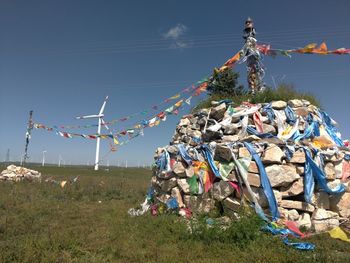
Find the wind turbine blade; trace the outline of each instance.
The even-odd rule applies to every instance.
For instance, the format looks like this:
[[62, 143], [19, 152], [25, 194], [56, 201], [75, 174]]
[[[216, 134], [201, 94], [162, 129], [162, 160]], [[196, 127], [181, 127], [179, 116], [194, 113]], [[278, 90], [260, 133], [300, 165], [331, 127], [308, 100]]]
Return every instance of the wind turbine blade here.
[[105, 115], [101, 114], [97, 114], [99, 115], [89, 115], [76, 117], [76, 119], [81, 119], [96, 118], [102, 117]]
[[102, 125], [109, 131], [112, 136], [112, 132], [111, 131], [103, 119], [101, 118]]
[[104, 101], [100, 110], [99, 115], [103, 114], [104, 109], [107, 101], [108, 100], [108, 96], [107, 95]]

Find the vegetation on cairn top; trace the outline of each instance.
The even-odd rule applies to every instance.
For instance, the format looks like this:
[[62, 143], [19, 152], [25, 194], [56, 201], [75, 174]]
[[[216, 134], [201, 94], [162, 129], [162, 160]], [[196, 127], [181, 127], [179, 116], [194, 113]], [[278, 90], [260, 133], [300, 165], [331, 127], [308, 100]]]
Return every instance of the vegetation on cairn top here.
[[237, 106], [246, 101], [253, 103], [268, 103], [279, 100], [288, 101], [294, 99], [303, 99], [307, 100], [312, 104], [318, 107], [321, 106], [319, 101], [313, 94], [296, 90], [292, 84], [280, 84], [276, 89], [268, 87], [263, 91], [253, 95], [244, 89], [242, 85], [238, 85], [239, 74], [231, 70], [233, 69], [227, 69], [221, 73], [216, 70], [214, 70], [213, 78], [209, 84], [207, 90], [209, 95], [207, 99], [199, 103], [192, 111], [196, 111], [203, 108], [207, 108], [211, 107], [211, 101], [219, 101], [224, 99], [228, 99], [232, 100], [234, 105]]

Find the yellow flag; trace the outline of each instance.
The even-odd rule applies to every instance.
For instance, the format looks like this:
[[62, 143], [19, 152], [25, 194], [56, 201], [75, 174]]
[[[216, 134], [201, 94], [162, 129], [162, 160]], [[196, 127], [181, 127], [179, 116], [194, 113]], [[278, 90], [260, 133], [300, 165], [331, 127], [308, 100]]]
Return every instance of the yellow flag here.
[[333, 229], [328, 232], [332, 238], [339, 239], [343, 241], [350, 242], [350, 240], [347, 236], [345, 232], [339, 227], [337, 227]]
[[182, 105], [183, 101], [184, 100], [181, 100], [174, 104], [175, 107], [180, 107]]
[[114, 144], [117, 145], [119, 144], [119, 142], [116, 137], [113, 137]]
[[63, 188], [64, 188], [67, 182], [68, 181], [61, 181], [60, 185], [62, 189]]
[[180, 97], [180, 94], [177, 94], [173, 96], [168, 99], [176, 99]]
[[301, 49], [301, 53], [303, 53], [312, 52], [317, 46], [317, 44], [316, 43], [312, 43], [305, 46], [305, 47]]

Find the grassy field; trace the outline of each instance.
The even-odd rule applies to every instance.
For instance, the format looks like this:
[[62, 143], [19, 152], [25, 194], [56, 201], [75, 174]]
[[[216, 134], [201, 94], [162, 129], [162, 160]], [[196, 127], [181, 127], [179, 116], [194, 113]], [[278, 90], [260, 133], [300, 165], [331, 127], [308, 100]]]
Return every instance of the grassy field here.
[[143, 201], [151, 174], [151, 170], [141, 169], [113, 169], [97, 172], [83, 168], [69, 168], [41, 167], [36, 169], [42, 172], [44, 178], [51, 176], [57, 180], [71, 179], [79, 174], [80, 178], [79, 183], [61, 188], [57, 185], [50, 183], [36, 183], [24, 182], [18, 183], [0, 182], [0, 262], [198, 262], [342, 262], [350, 262], [350, 244], [329, 238], [327, 234], [315, 236], [307, 240], [317, 245], [316, 251], [306, 252], [298, 251], [283, 244], [278, 237], [274, 237], [257, 230], [257, 226], [253, 219], [236, 223], [228, 232], [223, 233], [215, 229], [194, 234], [190, 234], [184, 221], [175, 215], [164, 215], [152, 218], [149, 214], [139, 217], [130, 217], [126, 211]]

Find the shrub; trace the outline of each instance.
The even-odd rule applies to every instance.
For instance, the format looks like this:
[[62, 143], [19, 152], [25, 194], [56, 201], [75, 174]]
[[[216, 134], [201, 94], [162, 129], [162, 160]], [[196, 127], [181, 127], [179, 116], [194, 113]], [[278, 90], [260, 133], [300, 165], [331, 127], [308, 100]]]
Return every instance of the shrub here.
[[287, 101], [294, 99], [304, 99], [310, 101], [310, 103], [318, 107], [322, 106], [318, 100], [313, 94], [299, 91], [296, 90], [292, 84], [281, 84], [277, 89], [273, 89], [269, 87], [265, 89], [265, 90], [254, 95], [248, 93], [239, 95], [229, 95], [215, 94], [211, 95], [205, 100], [198, 104], [193, 110], [193, 112], [203, 108], [209, 108], [211, 105], [211, 101], [219, 101], [224, 99], [228, 99], [232, 100], [234, 105], [240, 105], [243, 101], [248, 101], [252, 103], [268, 103], [272, 101], [281, 100]]

